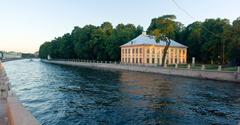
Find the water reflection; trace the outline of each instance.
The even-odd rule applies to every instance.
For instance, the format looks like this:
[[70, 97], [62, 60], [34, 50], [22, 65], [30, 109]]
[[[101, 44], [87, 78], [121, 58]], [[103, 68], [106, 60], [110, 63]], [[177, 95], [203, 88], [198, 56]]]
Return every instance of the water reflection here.
[[43, 125], [63, 125], [98, 124], [134, 124], [138, 125], [143, 124], [176, 124], [180, 125], [191, 124], [236, 124], [240, 120], [239, 116], [240, 112], [240, 85], [238, 84], [185, 78], [147, 73], [132, 72], [111, 70], [89, 69], [54, 65], [42, 63], [38, 61], [30, 62], [25, 60], [10, 62], [5, 63], [6, 69], [14, 90], [17, 94], [22, 102], [37, 118]]

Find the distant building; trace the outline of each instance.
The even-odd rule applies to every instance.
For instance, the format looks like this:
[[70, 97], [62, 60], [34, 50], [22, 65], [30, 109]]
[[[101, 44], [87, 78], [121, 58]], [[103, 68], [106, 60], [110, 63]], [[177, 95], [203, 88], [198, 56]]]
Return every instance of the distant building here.
[[3, 59], [7, 59], [18, 58], [22, 58], [22, 54], [17, 52], [3, 52]]
[[0, 60], [4, 59], [3, 58], [3, 53], [4, 52], [0, 51]]
[[[160, 66], [162, 62], [163, 50], [167, 42], [161, 41], [158, 43], [157, 44], [154, 36], [146, 35], [146, 33], [143, 33], [134, 39], [125, 44], [121, 46], [121, 62], [124, 63], [144, 64], [160, 64]], [[171, 40], [171, 44], [170, 44], [166, 58], [166, 63], [169, 64], [182, 64], [186, 63], [187, 57], [187, 46], [181, 44], [175, 41]]]

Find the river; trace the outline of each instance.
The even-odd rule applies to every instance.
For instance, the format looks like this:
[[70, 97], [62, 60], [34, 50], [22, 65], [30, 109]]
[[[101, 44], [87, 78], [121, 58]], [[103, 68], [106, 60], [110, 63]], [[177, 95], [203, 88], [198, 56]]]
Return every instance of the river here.
[[87, 124], [96, 125], [138, 125], [149, 124], [153, 125], [157, 124], [172, 125], [195, 125], [218, 124], [225, 124], [236, 125], [240, 120], [240, 84], [234, 83], [204, 80], [155, 74], [125, 71], [110, 70], [94, 69], [56, 65], [44, 63], [37, 60], [32, 61], [26, 60], [19, 60], [4, 63], [6, 71], [12, 85], [12, 90], [14, 91], [21, 102], [43, 125], [83, 125]]

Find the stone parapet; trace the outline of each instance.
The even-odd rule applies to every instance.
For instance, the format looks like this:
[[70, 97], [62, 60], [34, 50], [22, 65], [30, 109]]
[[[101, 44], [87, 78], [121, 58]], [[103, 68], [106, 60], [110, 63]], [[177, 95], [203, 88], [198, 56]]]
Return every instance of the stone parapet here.
[[9, 96], [7, 99], [8, 106], [7, 108], [8, 116], [8, 120], [10, 124], [11, 125], [40, 125], [40, 123], [34, 118], [30, 112], [25, 109], [23, 105], [19, 103], [18, 99], [14, 96]]
[[40, 124], [32, 115], [29, 111], [27, 111], [17, 98], [16, 98], [14, 94], [10, 89], [10, 84], [6, 73], [2, 64], [0, 62], [0, 102], [1, 100], [0, 107], [0, 116], [1, 114], [0, 121], [0, 125], [40, 125]]
[[214, 71], [198, 70], [190, 69], [190, 65], [188, 68], [189, 69], [166, 68], [162, 67], [148, 66], [134, 65], [116, 64], [111, 64], [101, 63], [103, 64], [97, 63], [87, 63], [77, 62], [77, 63], [62, 61], [58, 61], [50, 60], [52, 61], [45, 60], [41, 60], [44, 62], [55, 64], [67, 65], [72, 66], [77, 66], [93, 68], [115, 69], [122, 70], [136, 71], [143, 72], [157, 73], [161, 74], [172, 75], [180, 76], [197, 78], [206, 79], [217, 80], [224, 81], [239, 82], [240, 84], [240, 74], [237, 72], [218, 71]]

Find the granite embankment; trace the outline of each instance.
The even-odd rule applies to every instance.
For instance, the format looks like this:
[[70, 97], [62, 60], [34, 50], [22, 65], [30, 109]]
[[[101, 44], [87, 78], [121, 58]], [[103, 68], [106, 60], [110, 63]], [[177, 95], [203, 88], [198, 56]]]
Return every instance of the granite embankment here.
[[204, 79], [216, 80], [225, 81], [237, 82], [240, 83], [240, 73], [236, 71], [237, 72], [218, 71], [214, 71], [198, 70], [188, 69], [172, 68], [168, 68], [152, 66], [134, 65], [119, 64], [111, 63], [94, 63], [86, 62], [72, 61], [68, 61], [50, 60], [41, 60], [44, 62], [48, 63], [64, 65], [75, 66], [87, 67], [94, 68], [112, 69], [123, 70], [136, 71], [143, 72], [156, 73], [168, 75], [173, 75], [180, 76], [197, 78]]
[[24, 59], [22, 58], [9, 58], [5, 59], [0, 59], [0, 62], [4, 62], [2, 63], [10, 61], [19, 60]]
[[31, 113], [24, 108], [24, 107], [18, 100], [11, 90], [9, 81], [7, 77], [6, 73], [3, 66], [0, 61], [0, 64], [0, 104], [0, 125], [40, 125], [40, 123], [33, 117]]

